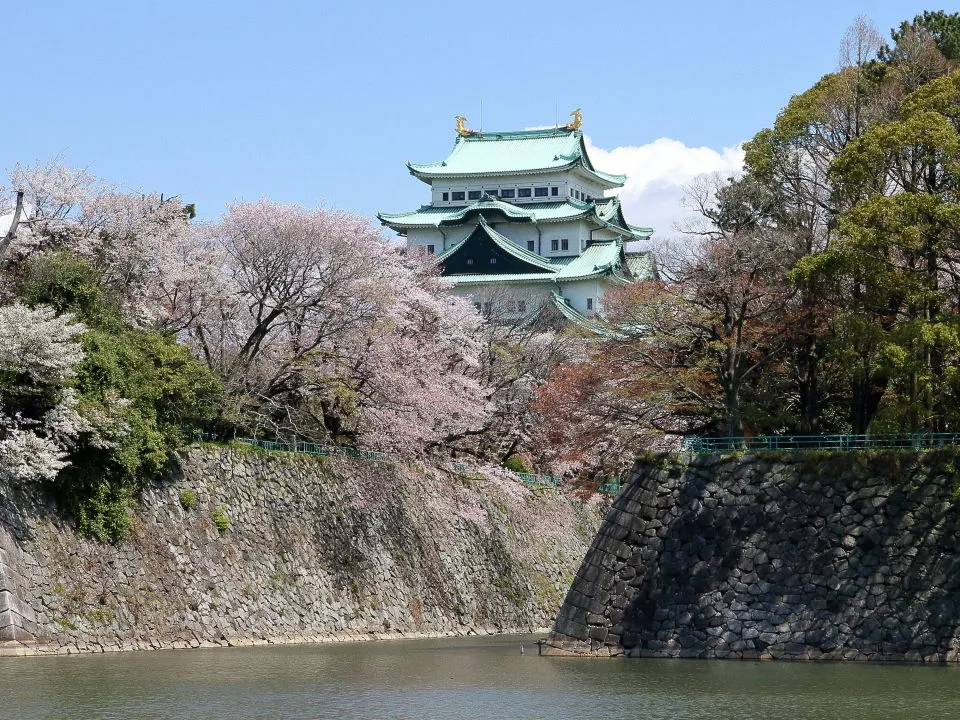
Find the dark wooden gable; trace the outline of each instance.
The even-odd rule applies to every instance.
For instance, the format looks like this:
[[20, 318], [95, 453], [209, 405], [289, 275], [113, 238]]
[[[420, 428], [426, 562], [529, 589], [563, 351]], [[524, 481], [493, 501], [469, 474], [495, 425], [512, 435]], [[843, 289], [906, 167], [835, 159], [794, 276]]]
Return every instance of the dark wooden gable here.
[[535, 264], [524, 261], [521, 257], [525, 250], [512, 254], [498, 244], [487, 231], [486, 225], [481, 224], [476, 227], [462, 244], [443, 261], [442, 275], [481, 275], [535, 273], [551, 274], [551, 271]]

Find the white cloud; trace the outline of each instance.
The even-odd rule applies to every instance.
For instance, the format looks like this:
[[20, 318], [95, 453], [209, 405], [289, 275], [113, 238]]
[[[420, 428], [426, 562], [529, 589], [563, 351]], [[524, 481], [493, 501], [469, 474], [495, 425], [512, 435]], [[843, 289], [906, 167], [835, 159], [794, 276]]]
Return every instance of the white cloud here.
[[597, 169], [616, 174], [627, 174], [628, 180], [619, 192], [626, 219], [634, 225], [655, 227], [655, 238], [662, 239], [676, 233], [675, 226], [690, 214], [681, 204], [682, 188], [699, 175], [716, 172], [725, 177], [737, 175], [742, 167], [744, 155], [742, 145], [717, 151], [708, 147], [689, 147], [679, 141], [668, 138], [661, 138], [645, 145], [618, 147], [608, 151], [593, 145], [588, 136], [586, 140], [590, 157]]

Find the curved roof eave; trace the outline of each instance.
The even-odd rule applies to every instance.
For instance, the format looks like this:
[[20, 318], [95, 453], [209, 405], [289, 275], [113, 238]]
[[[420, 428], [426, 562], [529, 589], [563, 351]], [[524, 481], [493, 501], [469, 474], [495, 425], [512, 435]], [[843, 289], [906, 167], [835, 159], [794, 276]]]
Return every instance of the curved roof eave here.
[[568, 199], [557, 202], [523, 204], [519, 205], [499, 200], [488, 199], [475, 202], [468, 206], [460, 208], [440, 208], [430, 205], [422, 206], [417, 210], [394, 214], [380, 212], [376, 216], [381, 223], [397, 231], [414, 228], [436, 229], [442, 227], [461, 226], [467, 224], [477, 215], [483, 217], [485, 213], [501, 212], [510, 222], [555, 223], [567, 222], [592, 217], [595, 212], [595, 203], [581, 203]]
[[581, 133], [579, 140], [579, 158], [582, 168], [595, 179], [599, 180], [603, 183], [608, 184], [612, 187], [622, 187], [625, 183], [627, 179], [627, 175], [619, 175], [603, 172], [596, 169], [589, 157], [584, 137]]
[[410, 173], [422, 180], [465, 178], [476, 178], [510, 176], [520, 176], [534, 174], [543, 174], [555, 172], [563, 172], [573, 168], [579, 163], [575, 160], [564, 165], [551, 167], [534, 168], [519, 170], [458, 173], [430, 172], [429, 168], [436, 167], [436, 164], [421, 165], [407, 164]]
[[505, 274], [501, 275], [449, 275], [442, 278], [456, 285], [466, 285], [475, 284], [479, 285], [490, 284], [528, 284], [557, 283], [556, 275], [547, 274], [512, 274]]
[[436, 225], [457, 225], [461, 224], [470, 217], [477, 215], [483, 216], [483, 212], [498, 212], [516, 222], [536, 222], [536, 214], [521, 207], [497, 200], [489, 199], [480, 201], [468, 206], [448, 217], [441, 218]]
[[585, 175], [610, 189], [622, 187], [627, 179], [627, 175], [617, 175], [603, 172], [594, 169], [584, 162], [582, 158], [577, 158], [563, 165], [551, 167], [504, 171], [497, 171], [470, 173], [456, 173], [430, 172], [432, 168], [437, 164], [421, 165], [406, 163], [410, 173], [427, 184], [432, 184], [432, 180], [462, 178], [466, 179], [498, 177], [508, 177], [530, 175], [538, 175], [559, 172], [564, 172], [578, 168], [582, 170]]

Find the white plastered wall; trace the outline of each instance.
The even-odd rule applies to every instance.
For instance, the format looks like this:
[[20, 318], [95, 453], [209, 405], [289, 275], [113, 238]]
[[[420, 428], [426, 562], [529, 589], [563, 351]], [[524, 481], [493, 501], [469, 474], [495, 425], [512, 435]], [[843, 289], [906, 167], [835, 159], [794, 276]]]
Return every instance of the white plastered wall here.
[[[594, 315], [601, 311], [605, 292], [611, 288], [612, 284], [602, 277], [570, 282], [560, 282], [560, 295], [568, 300], [570, 305], [579, 312], [588, 316]], [[587, 299], [592, 299], [593, 307], [588, 309]]]

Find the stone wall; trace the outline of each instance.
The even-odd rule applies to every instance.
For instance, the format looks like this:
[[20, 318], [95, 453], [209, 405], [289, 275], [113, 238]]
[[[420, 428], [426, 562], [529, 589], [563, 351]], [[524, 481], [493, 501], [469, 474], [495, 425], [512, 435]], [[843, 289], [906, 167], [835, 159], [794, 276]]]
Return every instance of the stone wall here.
[[550, 653], [709, 658], [916, 661], [939, 662], [960, 660], [960, 461], [956, 450], [921, 453], [893, 452], [672, 457], [660, 456], [639, 461], [615, 502], [576, 577], [543, 651]]
[[[441, 470], [238, 450], [194, 448], [184, 455], [174, 476], [147, 488], [139, 504], [132, 538], [117, 547], [79, 538], [46, 498], [31, 489], [0, 485], [0, 655], [359, 639], [410, 635], [457, 634], [528, 630], [549, 625], [606, 509], [597, 501], [582, 503], [553, 490], [530, 490], [505, 475], [457, 474]], [[230, 523], [221, 533], [213, 520], [218, 513]]]

